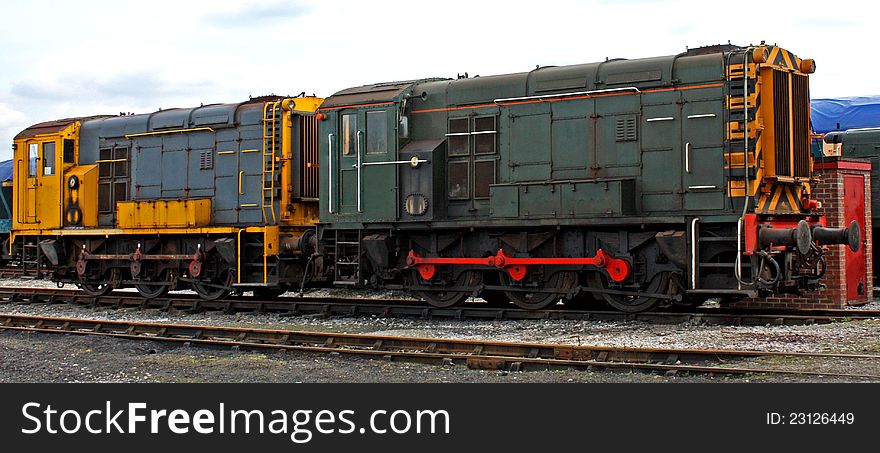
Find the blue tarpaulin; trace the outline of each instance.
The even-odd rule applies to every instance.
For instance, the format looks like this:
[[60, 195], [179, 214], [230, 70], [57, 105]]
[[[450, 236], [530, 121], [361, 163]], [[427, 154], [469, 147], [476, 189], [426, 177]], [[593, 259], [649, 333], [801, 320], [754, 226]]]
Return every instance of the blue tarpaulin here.
[[833, 131], [872, 127], [880, 127], [880, 96], [860, 96], [856, 97], [829, 99], [811, 99], [811, 116], [813, 131], [822, 134]]
[[13, 178], [13, 160], [8, 160], [6, 161], [0, 162], [0, 182], [5, 181], [11, 181]]

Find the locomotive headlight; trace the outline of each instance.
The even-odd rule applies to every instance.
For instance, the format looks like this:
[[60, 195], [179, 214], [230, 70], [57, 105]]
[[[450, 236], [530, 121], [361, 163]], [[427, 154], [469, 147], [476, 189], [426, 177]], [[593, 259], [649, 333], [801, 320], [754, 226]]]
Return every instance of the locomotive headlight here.
[[406, 197], [404, 204], [404, 208], [406, 213], [411, 216], [421, 216], [427, 213], [428, 202], [425, 196], [421, 194], [411, 194]]
[[770, 50], [765, 46], [761, 46], [754, 49], [752, 53], [752, 58], [754, 63], [758, 63], [758, 64], [766, 62], [769, 58]]
[[800, 61], [799, 69], [801, 72], [806, 74], [810, 74], [814, 73], [816, 69], [816, 65], [815, 60], [811, 59], [804, 59]]
[[73, 175], [75, 176], [71, 176], [68, 180], [68, 185], [69, 189], [73, 190], [77, 189], [79, 184], [79, 180], [77, 176]]

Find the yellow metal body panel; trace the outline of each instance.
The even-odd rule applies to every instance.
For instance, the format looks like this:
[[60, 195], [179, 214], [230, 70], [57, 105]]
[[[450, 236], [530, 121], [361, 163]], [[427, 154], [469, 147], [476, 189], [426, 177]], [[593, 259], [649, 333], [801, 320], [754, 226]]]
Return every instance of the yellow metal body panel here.
[[171, 200], [117, 202], [117, 223], [119, 227], [125, 229], [200, 227], [209, 226], [211, 219], [211, 199]]
[[87, 227], [85, 228], [96, 227], [98, 223], [97, 203], [98, 195], [98, 165], [85, 165], [81, 166], [73, 166], [65, 173], [64, 182], [69, 181], [75, 175], [79, 181], [78, 188], [72, 189], [68, 183], [64, 184], [65, 195], [64, 200], [64, 215], [65, 225]]
[[306, 224], [311, 225], [318, 222], [318, 207], [316, 202], [293, 202], [293, 196], [294, 174], [293, 163], [295, 159], [293, 155], [294, 151], [291, 145], [294, 141], [292, 136], [296, 112], [309, 113], [315, 113], [324, 99], [317, 97], [288, 98], [281, 102], [282, 112], [282, 144], [280, 160], [281, 168], [281, 182], [280, 217], [283, 224], [301, 225]]
[[62, 178], [68, 168], [73, 167], [72, 163], [67, 164], [63, 163], [64, 145], [66, 139], [74, 142], [74, 163], [78, 155], [78, 139], [80, 123], [74, 122], [56, 132], [15, 140], [16, 149], [14, 154], [13, 229], [21, 231], [58, 228], [62, 226], [64, 207], [62, 203], [63, 182]]
[[313, 113], [317, 111], [324, 99], [319, 97], [307, 96], [303, 97], [285, 99], [282, 103], [282, 108], [286, 111], [296, 111]]
[[[745, 67], [748, 77], [755, 80], [754, 88], [750, 91], [747, 100], [740, 96], [729, 96], [727, 100], [729, 109], [736, 111], [743, 110], [745, 101], [750, 109], [757, 107], [755, 118], [748, 122], [748, 139], [755, 149], [747, 154], [747, 166], [754, 168], [756, 178], [749, 181], [748, 188], [742, 179], [731, 179], [728, 184], [728, 195], [735, 197], [755, 197], [757, 212], [801, 213], [800, 200], [811, 191], [812, 180], [808, 178], [777, 176], [777, 164], [774, 149], [776, 134], [784, 133], [789, 135], [789, 142], [793, 142], [792, 129], [777, 132], [774, 126], [775, 109], [792, 109], [791, 96], [787, 96], [788, 105], [775, 106], [773, 95], [775, 89], [773, 77], [774, 71], [783, 71], [806, 76], [811, 72], [802, 72], [803, 60], [786, 50], [778, 47], [770, 49], [759, 47], [755, 52], [767, 56], [760, 62], [750, 62]], [[735, 151], [725, 156], [725, 168], [744, 168], [743, 152]], [[728, 67], [727, 78], [741, 85], [744, 69], [744, 64], [733, 64]], [[745, 133], [740, 122], [733, 120], [728, 125], [728, 137], [732, 140], [742, 140]], [[789, 153], [790, 159], [795, 154]]]

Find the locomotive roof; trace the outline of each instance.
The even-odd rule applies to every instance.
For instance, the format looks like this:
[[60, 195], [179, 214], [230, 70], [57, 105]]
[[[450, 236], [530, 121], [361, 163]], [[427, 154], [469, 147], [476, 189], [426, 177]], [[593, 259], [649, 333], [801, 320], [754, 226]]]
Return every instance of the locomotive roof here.
[[[668, 86], [688, 81], [678, 80], [678, 74], [673, 74], [678, 68], [677, 59], [688, 56], [691, 61], [706, 61], [710, 59], [719, 63], [724, 54], [746, 49], [738, 46], [726, 44], [694, 48], [676, 55], [633, 59], [610, 59], [600, 62], [560, 66], [542, 66], [528, 72], [454, 79], [438, 78], [367, 85], [342, 90], [327, 98], [322, 105], [322, 109], [369, 105], [373, 103], [396, 101], [409, 92], [416, 93], [417, 109], [428, 109], [488, 102], [498, 99], [618, 88], [634, 86], [645, 88]], [[723, 76], [720, 72], [709, 74], [703, 70], [693, 76], [701, 78], [719, 78]], [[423, 101], [418, 98], [421, 93], [427, 94], [427, 99]]]
[[84, 131], [94, 131], [99, 130], [102, 137], [120, 137], [127, 134], [203, 127], [220, 128], [236, 126], [237, 115], [244, 108], [256, 108], [266, 102], [284, 99], [278, 96], [265, 96], [250, 99], [246, 102], [226, 104], [208, 104], [196, 107], [163, 109], [150, 113], [97, 118], [100, 121], [93, 121], [84, 125]]
[[371, 84], [357, 87], [348, 88], [340, 91], [324, 101], [321, 108], [330, 108], [349, 105], [359, 105], [396, 100], [408, 89], [417, 83], [429, 81], [450, 80], [435, 78], [433, 79], [425, 79]]
[[99, 116], [77, 117], [44, 122], [33, 125], [27, 128], [15, 136], [14, 140], [26, 139], [35, 137], [39, 135], [56, 133], [64, 129], [77, 122], [84, 122], [97, 119], [109, 118], [112, 116], [104, 115]]

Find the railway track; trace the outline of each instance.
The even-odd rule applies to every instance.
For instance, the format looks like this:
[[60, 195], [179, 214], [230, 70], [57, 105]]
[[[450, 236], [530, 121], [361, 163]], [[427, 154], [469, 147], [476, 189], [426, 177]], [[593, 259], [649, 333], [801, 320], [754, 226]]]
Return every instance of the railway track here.
[[2, 266], [0, 269], [0, 279], [13, 279], [20, 278], [23, 274], [23, 269], [16, 267], [6, 266]]
[[490, 341], [407, 337], [207, 326], [13, 315], [0, 315], [0, 330], [99, 336], [142, 341], [152, 341], [242, 349], [282, 350], [372, 357], [379, 359], [467, 366], [476, 369], [523, 371], [538, 369], [636, 370], [670, 375], [679, 373], [690, 374], [728, 375], [770, 374], [880, 379], [880, 375], [737, 366], [733, 361], [759, 357], [790, 357], [820, 359], [879, 360], [880, 355], [815, 353], [795, 353], [741, 350], [634, 348], [516, 343]]
[[565, 320], [634, 321], [661, 324], [695, 323], [733, 325], [800, 325], [880, 318], [880, 310], [845, 310], [841, 309], [809, 310], [743, 310], [719, 308], [702, 308], [686, 311], [656, 311], [632, 314], [604, 309], [592, 310], [553, 309], [532, 311], [510, 308], [489, 307], [482, 303], [476, 302], [453, 308], [434, 308], [416, 300], [324, 297], [282, 297], [270, 300], [263, 300], [251, 297], [242, 297], [218, 301], [204, 301], [193, 295], [177, 294], [148, 300], [133, 292], [117, 291], [103, 297], [93, 297], [72, 289], [10, 288], [0, 287], [0, 304], [67, 304], [94, 307], [130, 308], [173, 310], [188, 312], [210, 311], [275, 313], [286, 316], [314, 315], [327, 316], [365, 316], [431, 319], [518, 320]]

